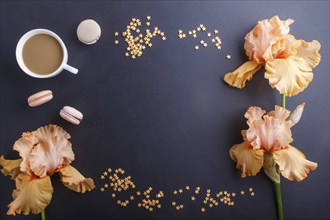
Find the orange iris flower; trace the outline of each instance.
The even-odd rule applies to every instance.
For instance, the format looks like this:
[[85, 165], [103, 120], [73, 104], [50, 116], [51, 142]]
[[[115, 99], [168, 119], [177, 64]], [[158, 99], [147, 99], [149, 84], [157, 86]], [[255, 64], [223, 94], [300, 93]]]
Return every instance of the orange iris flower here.
[[306, 159], [304, 154], [289, 144], [293, 141], [292, 137], [291, 128], [300, 118], [304, 104], [301, 104], [290, 116], [290, 111], [277, 105], [274, 111], [267, 113], [259, 107], [250, 107], [245, 114], [249, 128], [246, 130], [242, 130], [243, 142], [233, 146], [230, 150], [230, 156], [237, 164], [237, 168], [241, 169], [243, 177], [256, 175], [264, 165], [267, 157], [271, 157], [276, 164], [278, 165], [280, 173], [287, 179], [300, 181], [307, 177], [309, 171], [317, 168], [317, 164]]
[[55, 125], [49, 125], [40, 128], [35, 131], [23, 133], [21, 138], [15, 142], [13, 149], [20, 153], [21, 159], [13, 160], [6, 160], [2, 155], [0, 158], [0, 165], [4, 168], [1, 170], [4, 175], [10, 175], [16, 184], [16, 189], [12, 192], [13, 200], [8, 206], [8, 215], [14, 215], [22, 213], [26, 215], [30, 213], [39, 214], [50, 202], [52, 197], [53, 189], [50, 178], [54, 173], [59, 172], [61, 181], [66, 187], [76, 192], [83, 193], [91, 190], [95, 187], [94, 182], [91, 178], [85, 178], [73, 167], [70, 164], [74, 159], [71, 143], [69, 142], [70, 136], [63, 128]]
[[249, 60], [243, 64], [236, 70], [225, 75], [224, 80], [231, 86], [238, 88], [244, 88], [247, 80], [251, 80], [254, 74], [265, 64], [265, 78], [269, 80], [270, 87], [277, 89], [280, 93], [289, 96], [293, 96], [303, 91], [309, 84], [313, 78], [312, 70], [319, 64], [321, 58], [319, 51], [321, 46], [319, 42], [315, 40], [311, 42], [307, 42], [303, 40], [296, 40], [294, 36], [289, 34], [290, 29], [289, 25], [295, 22], [291, 19], [285, 20], [280, 20], [278, 16], [275, 16], [270, 19], [259, 21], [257, 25], [245, 37], [245, 42], [244, 47]]

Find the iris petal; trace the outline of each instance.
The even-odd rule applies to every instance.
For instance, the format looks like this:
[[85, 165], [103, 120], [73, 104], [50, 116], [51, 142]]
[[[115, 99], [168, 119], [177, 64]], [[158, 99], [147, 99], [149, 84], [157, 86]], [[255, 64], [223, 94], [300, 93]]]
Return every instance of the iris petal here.
[[260, 170], [262, 168], [264, 160], [264, 151], [260, 149], [258, 150], [253, 150], [249, 145], [247, 142], [243, 142], [240, 144], [234, 145], [230, 150], [229, 152], [232, 159], [236, 162], [237, 162], [237, 166], [236, 167], [242, 171], [241, 177], [242, 176], [243, 177], [256, 175]]
[[267, 62], [265, 67], [266, 71], [265, 74], [265, 78], [269, 80], [269, 84], [270, 84], [272, 88], [276, 88], [281, 94], [285, 94], [287, 96], [292, 96], [296, 95], [304, 90], [309, 84], [313, 80], [313, 75], [311, 66], [306, 62], [304, 58], [296, 56], [290, 56], [285, 59], [277, 59], [271, 60]]
[[86, 178], [82, 175], [73, 167], [69, 165], [67, 165], [59, 171], [60, 173], [62, 183], [68, 188], [76, 192], [83, 193], [85, 193], [86, 191], [90, 191], [95, 187], [93, 179], [89, 178]]
[[305, 155], [300, 151], [299, 150], [292, 146], [288, 145], [286, 148], [276, 151], [273, 152], [275, 162], [279, 165], [279, 169], [282, 175], [286, 178], [290, 180], [293, 180], [300, 181], [307, 177], [307, 176], [310, 171], [311, 170], [315, 170], [317, 167], [317, 163], [312, 162], [306, 159]]
[[17, 176], [16, 181], [16, 188], [13, 192], [13, 201], [8, 205], [9, 209], [7, 213], [9, 215], [14, 215], [22, 213], [27, 216], [30, 212], [37, 214], [41, 212], [50, 202], [52, 197], [53, 189], [49, 176], [42, 178], [35, 178], [25, 173], [22, 173]]
[[23, 160], [22, 159], [12, 160], [6, 160], [2, 155], [0, 158], [0, 164], [3, 168], [1, 170], [2, 172], [5, 176], [10, 175], [11, 177], [11, 179], [15, 179], [21, 172], [20, 168], [20, 164], [21, 164]]
[[224, 79], [230, 86], [238, 88], [244, 88], [245, 86], [246, 81], [251, 80], [253, 76], [261, 67], [261, 65], [260, 65], [255, 62], [251, 61], [248, 61], [243, 64], [237, 69], [233, 72], [230, 72], [225, 75]]

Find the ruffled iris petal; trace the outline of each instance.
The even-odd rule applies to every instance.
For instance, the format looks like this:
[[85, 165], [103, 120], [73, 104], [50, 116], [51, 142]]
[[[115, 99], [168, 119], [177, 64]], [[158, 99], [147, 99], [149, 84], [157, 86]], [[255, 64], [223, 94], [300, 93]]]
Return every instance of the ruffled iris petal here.
[[320, 56], [319, 51], [321, 47], [320, 43], [318, 41], [314, 40], [311, 42], [307, 42], [303, 40], [298, 40], [299, 44], [300, 44], [298, 48], [297, 46], [297, 56], [303, 58], [308, 65], [311, 69], [315, 68], [319, 63], [321, 59], [321, 54]]
[[40, 177], [44, 177], [47, 175], [51, 175], [56, 172], [64, 165], [71, 163], [74, 159], [74, 154], [72, 150], [71, 144], [65, 137], [55, 137], [50, 137], [44, 140], [40, 141], [38, 145], [32, 150], [29, 160], [30, 164], [30, 168], [34, 173], [36, 175]]
[[244, 46], [247, 55], [249, 59], [259, 64], [266, 62], [263, 56], [270, 57], [272, 53], [271, 48], [271, 42], [275, 37], [279, 37], [289, 33], [290, 30], [289, 25], [295, 22], [291, 19], [285, 20], [280, 20], [278, 16], [275, 16], [270, 19], [266, 19], [258, 22], [258, 23], [245, 37], [245, 42]]
[[230, 150], [229, 152], [232, 159], [236, 162], [237, 162], [237, 166], [236, 167], [242, 171], [241, 177], [242, 176], [243, 177], [256, 175], [260, 170], [262, 168], [264, 160], [264, 151], [260, 149], [258, 150], [254, 150], [248, 145], [250, 144], [246, 142], [242, 142], [241, 144], [234, 145]]
[[20, 167], [21, 162], [22, 164], [23, 159], [11, 160], [6, 160], [2, 155], [0, 158], [0, 166], [4, 167], [1, 170], [2, 172], [5, 176], [10, 175], [11, 177], [11, 179], [15, 179], [21, 172]]
[[238, 88], [244, 88], [245, 86], [246, 81], [251, 80], [253, 76], [261, 67], [261, 65], [260, 65], [255, 62], [251, 61], [248, 61], [243, 64], [237, 69], [233, 72], [230, 72], [225, 75], [224, 79], [230, 86]]
[[247, 139], [254, 149], [258, 149], [262, 148], [268, 151], [275, 150], [288, 145], [292, 140], [292, 136], [290, 128], [291, 127], [291, 123], [287, 121], [283, 121], [274, 117], [269, 116], [265, 115], [262, 120], [256, 120], [250, 123], [249, 128], [246, 133]]
[[68, 165], [58, 171], [60, 172], [60, 177], [63, 184], [68, 188], [76, 192], [83, 193], [85, 193], [86, 191], [90, 191], [95, 187], [93, 179], [89, 178], [86, 178], [79, 173], [75, 168], [69, 165]]
[[9, 215], [14, 215], [22, 213], [27, 216], [30, 212], [37, 214], [41, 212], [50, 202], [52, 197], [53, 189], [49, 176], [40, 179], [29, 175], [25, 173], [22, 173], [17, 176], [16, 181], [16, 188], [13, 192], [13, 201], [8, 205], [9, 209], [7, 213]]
[[313, 77], [312, 69], [310, 65], [308, 65], [302, 57], [295, 56], [291, 56], [285, 59], [279, 59], [271, 60], [267, 62], [265, 67], [266, 71], [265, 74], [265, 78], [269, 80], [269, 84], [270, 84], [272, 88], [276, 88], [281, 94], [285, 94], [287, 96], [292, 96], [296, 95], [304, 90], [309, 84], [312, 81]]
[[248, 124], [254, 121], [254, 120], [258, 120], [262, 119], [262, 116], [267, 112], [259, 107], [255, 106], [252, 107], [250, 107], [247, 111], [244, 116], [247, 120], [248, 118]]
[[317, 167], [317, 163], [312, 162], [306, 159], [305, 155], [300, 151], [294, 147], [289, 145], [287, 146], [289, 147], [276, 151], [273, 152], [275, 162], [279, 165], [279, 169], [282, 175], [286, 178], [290, 180], [293, 180], [300, 181], [307, 177], [307, 176], [310, 171], [311, 170], [315, 170]]

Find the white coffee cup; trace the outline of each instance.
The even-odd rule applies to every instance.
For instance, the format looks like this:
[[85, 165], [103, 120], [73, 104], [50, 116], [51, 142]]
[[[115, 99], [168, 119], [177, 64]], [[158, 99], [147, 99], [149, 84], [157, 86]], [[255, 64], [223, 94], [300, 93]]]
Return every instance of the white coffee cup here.
[[[19, 65], [22, 70], [27, 74], [33, 77], [38, 78], [48, 78], [53, 77], [59, 74], [64, 69], [72, 73], [77, 74], [79, 70], [67, 64], [68, 58], [68, 53], [65, 45], [59, 36], [53, 32], [49, 30], [45, 29], [33, 29], [22, 36], [19, 41], [16, 48], [16, 58]], [[31, 71], [25, 64], [23, 58], [23, 49], [24, 45], [28, 39], [29, 39], [33, 36], [37, 35], [39, 34], [46, 34], [51, 36], [56, 39], [61, 46], [63, 51], [63, 58], [61, 64], [54, 72], [47, 74], [38, 74]]]

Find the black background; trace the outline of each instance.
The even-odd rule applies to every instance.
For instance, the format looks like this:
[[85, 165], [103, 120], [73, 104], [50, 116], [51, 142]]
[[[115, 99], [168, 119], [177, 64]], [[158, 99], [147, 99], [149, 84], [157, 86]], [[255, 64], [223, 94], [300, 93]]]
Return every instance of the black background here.
[[[296, 21], [291, 27], [291, 32], [297, 39], [318, 40], [321, 44], [322, 61], [314, 71], [314, 79], [307, 89], [295, 97], [287, 98], [287, 107], [291, 110], [302, 101], [306, 103], [305, 111], [299, 124], [293, 128], [293, 145], [306, 154], [307, 158], [318, 163], [319, 167], [302, 182], [292, 182], [282, 178], [283, 205], [286, 219], [329, 219], [329, 1], [312, 2], [308, 1], [275, 2], [259, 1], [193, 1], [187, 2], [157, 1], [1, 1], [1, 58], [0, 91], [1, 99], [0, 154], [13, 159], [18, 157], [11, 147], [22, 133], [52, 123], [62, 126], [71, 134], [76, 160], [72, 163], [83, 175], [95, 179], [96, 189], [84, 195], [75, 193], [62, 186], [57, 174], [52, 177], [54, 192], [52, 200], [46, 211], [47, 220], [58, 219], [276, 219], [276, 209], [272, 185], [262, 172], [256, 176], [243, 179], [227, 153], [231, 146], [242, 141], [240, 131], [247, 127], [243, 114], [248, 107], [255, 105], [271, 111], [275, 104], [280, 104], [280, 96], [277, 90], [272, 90], [263, 76], [263, 67], [242, 91], [228, 87], [222, 80], [225, 73], [233, 70], [247, 60], [243, 47], [244, 37], [258, 21], [277, 15], [282, 19], [292, 18]], [[78, 76], [64, 71], [56, 77], [49, 79], [37, 79], [27, 76], [19, 67], [15, 58], [15, 47], [20, 37], [26, 32], [35, 28], [47, 28], [58, 34], [66, 44], [69, 55], [69, 64], [79, 69]], [[132, 178], [140, 191], [150, 186], [165, 193], [161, 209], [150, 213], [136, 206], [136, 200], [127, 208], [120, 208], [111, 197], [109, 191], [103, 193], [99, 190], [103, 183], [99, 175], [109, 167], [114, 168], [122, 167]], [[165, 43], [158, 38], [152, 39], [153, 47], [146, 50], [142, 57], [134, 60], [124, 56], [125, 45], [122, 37], [118, 46], [114, 44], [114, 31], [122, 32], [131, 18], [140, 18], [143, 22], [148, 14], [152, 17], [151, 27], [157, 26], [167, 35]], [[225, 190], [237, 193], [252, 186], [257, 196], [236, 197], [234, 207], [220, 205], [201, 214], [201, 195], [195, 205], [190, 201], [188, 194], [176, 197], [170, 192], [186, 185], [200, 186], [203, 193], [208, 187], [214, 192]], [[219, 52], [210, 42], [208, 47], [195, 51], [194, 47], [202, 37], [179, 40], [177, 34], [178, 29], [190, 30], [202, 23], [210, 30], [219, 29], [223, 45]], [[88, 46], [79, 42], [75, 33], [77, 25], [87, 17], [96, 20], [102, 28], [102, 36], [95, 45]], [[0, 219], [14, 219], [6, 214], [8, 204], [12, 201], [11, 192], [14, 188], [14, 182], [0, 174]], [[59, 110], [65, 105], [70, 105], [80, 110], [85, 115], [82, 124], [78, 126], [72, 125], [59, 118]], [[55, 96], [51, 102], [36, 108], [31, 108], [26, 104], [27, 96], [44, 89], [51, 89]], [[171, 201], [182, 202], [186, 207], [179, 212], [169, 205]], [[28, 216], [18, 215], [15, 219], [35, 219], [40, 217], [32, 214]], [[120, 198], [127, 198], [133, 191], [121, 193]], [[224, 57], [231, 53], [231, 61]]]

